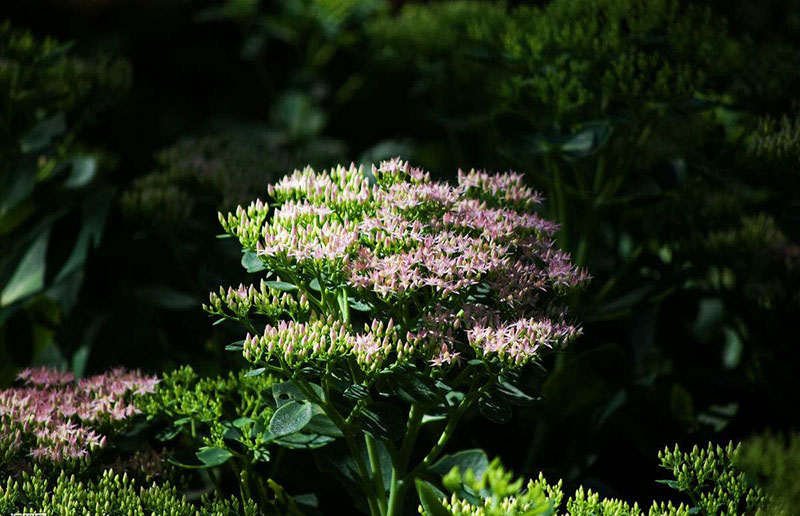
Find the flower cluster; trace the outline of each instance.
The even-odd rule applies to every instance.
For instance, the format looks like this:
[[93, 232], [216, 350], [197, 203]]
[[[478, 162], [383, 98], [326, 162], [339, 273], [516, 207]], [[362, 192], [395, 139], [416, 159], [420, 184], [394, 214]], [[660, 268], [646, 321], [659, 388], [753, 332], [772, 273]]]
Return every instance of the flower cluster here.
[[7, 458], [24, 452], [35, 461], [49, 461], [56, 462], [88, 458], [91, 451], [106, 444], [106, 436], [98, 432], [101, 428], [129, 418], [138, 411], [130, 401], [131, 394], [141, 394], [152, 392], [158, 380], [138, 373], [115, 369], [105, 374], [84, 378], [76, 381], [74, 375], [47, 368], [23, 370], [17, 377], [25, 383], [20, 387], [13, 387], [0, 392], [0, 443]]
[[302, 313], [308, 313], [310, 309], [308, 299], [302, 292], [296, 297], [288, 292], [269, 287], [266, 281], [262, 280], [258, 289], [253, 285], [246, 286], [242, 284], [237, 288], [220, 289], [219, 294], [211, 293], [209, 297], [210, 305], [203, 305], [204, 310], [212, 314], [224, 317], [244, 317], [251, 311], [274, 318], [287, 313], [297, 314]]
[[392, 351], [396, 351], [399, 356], [410, 350], [409, 345], [399, 340], [398, 330], [391, 319], [387, 324], [374, 319], [371, 325], [365, 325], [363, 333], [354, 333], [341, 321], [330, 316], [326, 319], [313, 319], [306, 323], [290, 321], [280, 321], [276, 326], [268, 325], [263, 335], [257, 336], [247, 335], [244, 344], [244, 357], [250, 361], [257, 362], [270, 359], [276, 352], [291, 366], [312, 358], [324, 360], [346, 356], [351, 353], [365, 370], [375, 369], [381, 366]]
[[[542, 348], [566, 343], [579, 333], [556, 304], [562, 293], [585, 283], [589, 275], [571, 263], [569, 255], [555, 247], [554, 236], [559, 227], [534, 212], [541, 201], [540, 195], [524, 184], [521, 173], [490, 174], [482, 171], [459, 172], [457, 185], [433, 181], [428, 173], [396, 158], [368, 171], [351, 165], [319, 173], [310, 168], [296, 171], [267, 189], [278, 204], [274, 209], [260, 200], [219, 218], [225, 230], [240, 241], [247, 253], [254, 253], [265, 269], [305, 296], [312, 310], [304, 315], [291, 314], [292, 321], [280, 320], [278, 310], [255, 310], [272, 318], [263, 335], [248, 335], [244, 356], [253, 361], [271, 358], [278, 351], [288, 364], [352, 353], [364, 370], [373, 370], [390, 360], [424, 358], [434, 365], [450, 364], [470, 348], [477, 357], [497, 357], [506, 365], [520, 365], [536, 359]], [[262, 294], [253, 287], [224, 290], [212, 295], [212, 313], [220, 313], [222, 304], [242, 319], [259, 298], [269, 297], [262, 286]], [[354, 303], [373, 311], [381, 319], [362, 332], [353, 331], [348, 307]], [[385, 335], [374, 328], [391, 328]]]

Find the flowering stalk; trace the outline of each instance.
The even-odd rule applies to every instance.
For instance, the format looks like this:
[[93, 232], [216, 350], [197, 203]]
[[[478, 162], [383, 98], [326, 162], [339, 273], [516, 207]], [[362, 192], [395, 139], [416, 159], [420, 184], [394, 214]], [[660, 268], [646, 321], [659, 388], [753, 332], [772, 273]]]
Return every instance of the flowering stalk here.
[[[252, 272], [267, 272], [259, 287], [243, 285], [211, 294], [206, 310], [217, 317], [239, 321], [249, 330], [242, 344], [243, 357], [258, 367], [252, 375], [269, 369], [294, 383], [298, 395], [274, 414], [269, 431], [308, 430], [309, 414], [321, 413], [348, 445], [360, 477], [359, 484], [373, 515], [399, 515], [408, 486], [437, 462], [463, 415], [476, 404], [496, 419], [506, 419], [509, 403], [532, 400], [511, 383], [525, 365], [538, 362], [544, 352], [562, 348], [581, 332], [567, 317], [561, 298], [588, 281], [588, 274], [570, 263], [570, 257], [554, 244], [558, 226], [535, 213], [542, 199], [514, 173], [459, 172], [457, 186], [431, 180], [428, 173], [396, 158], [368, 171], [351, 166], [318, 173], [310, 168], [295, 172], [267, 188], [274, 203], [258, 201], [219, 218], [224, 230], [243, 245], [243, 264]], [[418, 464], [410, 464], [421, 425], [444, 420], [442, 432]]]

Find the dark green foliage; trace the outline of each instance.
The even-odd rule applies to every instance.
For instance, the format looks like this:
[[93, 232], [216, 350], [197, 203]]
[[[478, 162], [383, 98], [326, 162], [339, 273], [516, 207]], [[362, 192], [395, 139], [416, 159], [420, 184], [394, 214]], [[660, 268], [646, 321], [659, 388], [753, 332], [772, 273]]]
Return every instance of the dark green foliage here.
[[[120, 101], [129, 84], [131, 70], [123, 60], [105, 58], [85, 59], [72, 56], [68, 45], [49, 38], [39, 39], [4, 22], [0, 27], [0, 95], [3, 99], [0, 126], [0, 261], [0, 355], [4, 370], [0, 374], [5, 378], [15, 363], [26, 364], [31, 361], [67, 365], [69, 358], [60, 347], [55, 331], [76, 304], [89, 254], [101, 241], [113, 190], [99, 177], [109, 165], [102, 153], [84, 148], [76, 143], [81, 131], [102, 111]], [[90, 330], [84, 340], [86, 348], [73, 356], [71, 366], [81, 375], [91, 343]], [[60, 238], [60, 232], [69, 232], [70, 238]]]

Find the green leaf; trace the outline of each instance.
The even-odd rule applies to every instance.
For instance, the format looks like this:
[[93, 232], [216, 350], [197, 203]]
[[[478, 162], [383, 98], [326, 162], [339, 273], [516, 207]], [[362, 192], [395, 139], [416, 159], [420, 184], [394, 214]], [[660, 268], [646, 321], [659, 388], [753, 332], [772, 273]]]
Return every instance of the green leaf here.
[[312, 418], [305, 429], [311, 432], [322, 435], [333, 437], [342, 437], [343, 435], [342, 431], [337, 427], [329, 417], [323, 414], [316, 414]]
[[158, 431], [155, 435], [156, 439], [160, 441], [168, 441], [172, 439], [179, 434], [181, 430], [180, 426], [171, 426]]
[[243, 345], [245, 341], [244, 340], [240, 340], [232, 343], [228, 345], [224, 348], [226, 351], [239, 351], [243, 350]]
[[542, 399], [539, 397], [533, 397], [527, 394], [509, 382], [502, 382], [497, 385], [495, 389], [498, 393], [506, 398], [510, 403], [521, 406], [531, 406]]
[[293, 449], [316, 449], [324, 446], [336, 440], [336, 438], [319, 434], [301, 433], [295, 433], [293, 434], [276, 439], [273, 442], [286, 448]]
[[85, 370], [86, 365], [89, 355], [90, 350], [90, 346], [86, 345], [81, 345], [75, 352], [72, 357], [72, 370], [78, 378], [82, 377]]
[[23, 153], [27, 153], [36, 152], [42, 150], [51, 144], [52, 140], [66, 132], [66, 124], [63, 112], [52, 117], [44, 120], [33, 127], [20, 141], [20, 148]]
[[71, 189], [78, 189], [83, 187], [90, 183], [96, 175], [97, 163], [95, 156], [85, 156], [75, 156], [70, 160], [71, 168], [71, 173], [64, 183], [64, 187]]
[[422, 405], [432, 403], [439, 401], [438, 393], [435, 383], [430, 377], [415, 370], [405, 374], [402, 373], [397, 375], [398, 389], [398, 394], [409, 402]]
[[[2, 184], [0, 200], [0, 219], [3, 223], [2, 233], [6, 233], [22, 219], [26, 216], [26, 212], [30, 210], [35, 206], [30, 197], [36, 184], [37, 168], [35, 160], [31, 159], [22, 159], [17, 161], [12, 167], [10, 174]], [[16, 207], [15, 213], [11, 210]], [[25, 200], [25, 204], [19, 205]]]
[[255, 253], [252, 250], [244, 249], [241, 261], [242, 266], [246, 269], [248, 273], [256, 273], [265, 270], [267, 267]]
[[77, 350], [73, 353], [71, 368], [77, 378], [83, 377], [92, 345], [97, 335], [105, 320], [105, 316], [99, 316], [94, 318], [83, 333], [81, 340], [81, 344]]
[[378, 402], [374, 403], [363, 409], [359, 415], [359, 419], [365, 431], [379, 439], [396, 440], [402, 437], [405, 431], [405, 418], [402, 412], [397, 408], [391, 404]]
[[479, 399], [479, 409], [482, 414], [494, 423], [502, 424], [508, 422], [512, 416], [512, 411], [510, 403], [504, 398], [495, 393], [488, 392]]
[[262, 367], [261, 368], [257, 368], [249, 371], [242, 376], [249, 378], [250, 377], [255, 377], [260, 375], [263, 374], [266, 369], [266, 368]]
[[452, 514], [442, 503], [441, 499], [445, 497], [439, 495], [435, 489], [431, 484], [420, 479], [416, 479], [416, 486], [418, 495], [423, 509], [426, 516], [452, 516]]
[[722, 361], [725, 369], [732, 369], [739, 365], [743, 353], [744, 345], [737, 331], [732, 328], [726, 326], [724, 329], [725, 341], [722, 352]]
[[[54, 280], [55, 283], [59, 283], [75, 272], [83, 269], [88, 256], [89, 249], [97, 247], [100, 243], [104, 229], [107, 216], [114, 194], [113, 189], [102, 189], [87, 199], [83, 206], [82, 213], [82, 225], [71, 254], [59, 271]], [[71, 305], [62, 300], [63, 304]]]
[[251, 418], [247, 417], [242, 417], [235, 419], [232, 423], [232, 424], [235, 428], [240, 429], [246, 425], [254, 422], [255, 421]]
[[270, 433], [277, 437], [281, 437], [295, 433], [301, 430], [312, 420], [313, 410], [311, 403], [303, 402], [291, 401], [278, 408], [273, 415], [269, 424], [269, 429]]
[[282, 281], [266, 281], [265, 283], [267, 287], [277, 290], [284, 291], [293, 291], [298, 290], [298, 287], [294, 284]]
[[680, 491], [680, 487], [677, 481], [673, 480], [656, 480], [657, 483], [663, 484], [673, 489]]
[[582, 157], [593, 153], [607, 142], [611, 133], [611, 127], [609, 123], [605, 121], [597, 121], [583, 124], [582, 130], [570, 137], [560, 147], [561, 151], [571, 157]]
[[10, 279], [0, 294], [0, 306], [6, 306], [40, 291], [44, 286], [46, 263], [46, 254], [49, 236], [49, 229], [39, 235], [22, 258]]
[[357, 401], [366, 397], [369, 395], [369, 390], [362, 385], [358, 384], [353, 384], [348, 387], [344, 390], [343, 395], [345, 398], [353, 401]]
[[353, 309], [358, 311], [367, 312], [371, 311], [373, 309], [372, 305], [362, 301], [355, 298], [349, 297], [349, 306]]
[[[305, 401], [307, 398], [293, 382], [288, 381], [273, 385], [272, 390], [273, 397], [278, 407], [279, 407], [291, 401]], [[312, 383], [308, 383], [320, 399], [324, 399], [324, 391], [320, 386]]]
[[220, 465], [224, 463], [233, 456], [231, 452], [225, 448], [213, 447], [202, 447], [197, 453], [197, 458], [207, 466], [211, 467]]
[[453, 467], [457, 466], [462, 474], [471, 469], [475, 474], [476, 478], [481, 478], [484, 473], [489, 467], [489, 461], [485, 452], [480, 449], [471, 449], [457, 452], [453, 454], [444, 456], [430, 467], [430, 471], [436, 474], [443, 476], [447, 474]]
[[176, 466], [186, 469], [205, 469], [212, 467], [204, 464], [198, 465], [189, 464], [183, 463], [177, 460], [173, 457], [168, 457], [167, 462]]

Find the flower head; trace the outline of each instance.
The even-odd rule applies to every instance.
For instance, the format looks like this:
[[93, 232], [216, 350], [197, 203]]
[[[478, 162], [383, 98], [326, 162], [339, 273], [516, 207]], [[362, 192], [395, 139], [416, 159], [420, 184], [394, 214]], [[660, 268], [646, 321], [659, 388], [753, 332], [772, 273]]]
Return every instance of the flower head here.
[[[259, 312], [272, 318], [262, 335], [250, 335], [245, 343], [244, 356], [253, 362], [279, 357], [289, 365], [315, 360], [326, 360], [353, 355], [364, 370], [371, 371], [397, 361], [423, 359], [437, 368], [452, 365], [465, 355], [498, 360], [508, 366], [518, 366], [537, 358], [542, 350], [565, 344], [580, 333], [577, 327], [569, 323], [558, 301], [564, 291], [580, 286], [588, 280], [586, 272], [572, 264], [568, 254], [556, 248], [554, 238], [559, 226], [535, 213], [542, 197], [525, 184], [521, 173], [459, 172], [457, 185], [433, 181], [428, 173], [396, 158], [368, 171], [351, 165], [319, 173], [310, 168], [297, 170], [267, 189], [277, 204], [272, 212], [261, 200], [220, 219], [226, 231], [239, 239], [246, 251], [254, 253], [266, 269], [288, 285], [280, 303], [275, 293], [242, 287], [211, 295], [210, 313], [243, 318], [258, 304], [286, 308]], [[356, 302], [372, 311], [373, 319], [362, 332], [351, 322], [349, 305]], [[302, 312], [295, 309], [302, 299], [308, 308]]]

